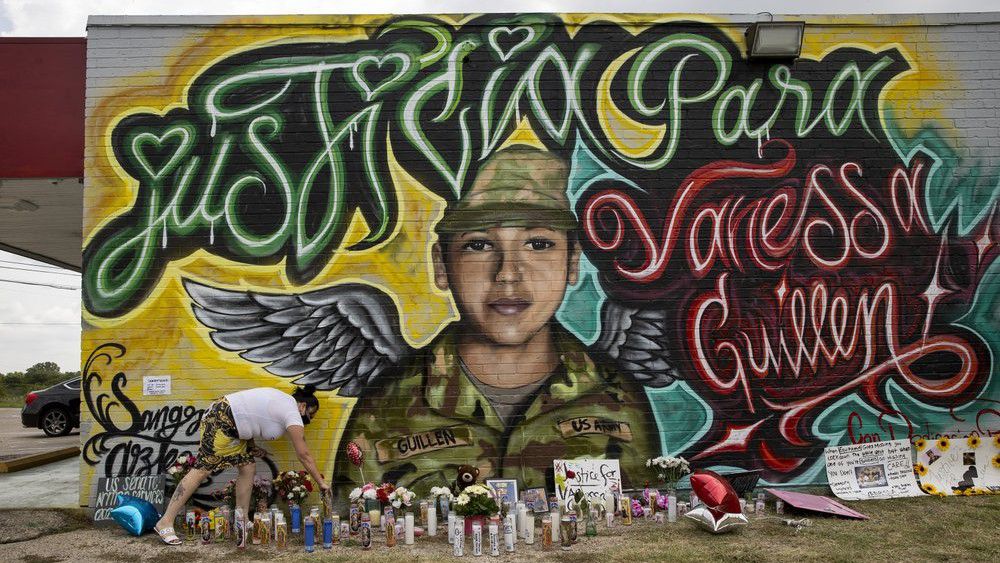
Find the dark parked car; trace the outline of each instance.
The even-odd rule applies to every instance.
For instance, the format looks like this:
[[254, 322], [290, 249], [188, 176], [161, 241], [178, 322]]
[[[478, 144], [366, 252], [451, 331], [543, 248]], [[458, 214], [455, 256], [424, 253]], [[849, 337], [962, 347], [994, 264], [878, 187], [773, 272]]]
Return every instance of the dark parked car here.
[[68, 434], [73, 428], [79, 428], [80, 422], [80, 386], [81, 378], [77, 377], [60, 383], [43, 390], [29, 392], [25, 397], [25, 405], [21, 412], [22, 424], [26, 427], [33, 427], [42, 429], [49, 436], [62, 436]]

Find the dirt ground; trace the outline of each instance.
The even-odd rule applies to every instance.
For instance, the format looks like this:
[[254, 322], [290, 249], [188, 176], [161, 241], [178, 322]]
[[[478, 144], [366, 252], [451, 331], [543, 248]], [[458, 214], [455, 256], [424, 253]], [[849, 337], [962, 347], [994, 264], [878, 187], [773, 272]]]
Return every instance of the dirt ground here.
[[[868, 522], [811, 516], [812, 525], [797, 531], [770, 513], [763, 518], [751, 516], [749, 526], [736, 534], [711, 536], [687, 520], [672, 524], [640, 522], [633, 526], [599, 527], [599, 537], [582, 539], [568, 551], [543, 551], [540, 540], [531, 546], [519, 541], [515, 554], [504, 554], [499, 558], [510, 562], [543, 560], [596, 562], [669, 560], [690, 561], [930, 561], [1000, 561], [1000, 542], [996, 536], [1000, 525], [1000, 497], [978, 497], [922, 498], [844, 503], [872, 517]], [[20, 561], [26, 563], [46, 563], [62, 561], [146, 561], [168, 563], [230, 560], [323, 561], [436, 561], [454, 560], [444, 533], [435, 538], [418, 538], [416, 545], [387, 548], [378, 534], [372, 551], [362, 551], [359, 545], [339, 545], [328, 551], [320, 547], [312, 555], [303, 551], [300, 537], [293, 537], [287, 550], [279, 551], [272, 546], [236, 550], [232, 543], [204, 545], [192, 540], [179, 547], [164, 546], [152, 533], [136, 539], [116, 526], [95, 528], [85, 520], [82, 511], [0, 511], [0, 561]], [[466, 557], [471, 558], [471, 539], [467, 540]], [[798, 518], [802, 515], [787, 515], [783, 518]]]

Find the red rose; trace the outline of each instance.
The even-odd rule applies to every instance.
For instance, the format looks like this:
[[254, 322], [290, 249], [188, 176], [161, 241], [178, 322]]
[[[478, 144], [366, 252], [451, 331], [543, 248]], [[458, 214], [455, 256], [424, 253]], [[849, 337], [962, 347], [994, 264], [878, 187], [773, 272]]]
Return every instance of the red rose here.
[[312, 483], [308, 481], [305, 481], [303, 484], [305, 488], [308, 492], [312, 492], [313, 490]]

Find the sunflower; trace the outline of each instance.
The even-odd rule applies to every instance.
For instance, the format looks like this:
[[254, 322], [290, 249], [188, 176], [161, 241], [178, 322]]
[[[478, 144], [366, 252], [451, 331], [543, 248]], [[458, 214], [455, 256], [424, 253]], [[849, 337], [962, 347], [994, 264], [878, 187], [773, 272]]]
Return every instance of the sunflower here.
[[946, 437], [942, 437], [937, 440], [937, 447], [942, 453], [948, 450], [950, 446], [950, 439]]
[[992, 459], [992, 463], [993, 467], [1000, 469], [1000, 454], [995, 454]]
[[921, 477], [926, 475], [929, 469], [922, 463], [916, 463], [913, 468], [916, 475], [921, 476]]
[[938, 491], [934, 485], [929, 483], [925, 483], [921, 485], [921, 489], [926, 493], [932, 495], [937, 495]]
[[1000, 433], [993, 435], [993, 443], [994, 447], [1000, 449]]
[[981, 443], [980, 436], [972, 434], [967, 439], [967, 443], [970, 449], [975, 449], [979, 447]]
[[918, 438], [918, 439], [914, 441], [914, 445], [917, 451], [921, 451], [926, 448], [927, 444], [926, 440], [923, 438]]

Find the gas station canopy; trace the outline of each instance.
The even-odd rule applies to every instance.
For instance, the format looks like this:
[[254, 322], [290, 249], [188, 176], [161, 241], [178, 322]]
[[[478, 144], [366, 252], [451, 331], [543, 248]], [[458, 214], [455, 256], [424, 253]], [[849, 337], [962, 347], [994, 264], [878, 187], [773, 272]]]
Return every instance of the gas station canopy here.
[[0, 43], [0, 108], [4, 115], [0, 129], [0, 249], [77, 271], [81, 269], [81, 234], [83, 194], [84, 110], [86, 60], [86, 40], [82, 38], [1, 38]]

